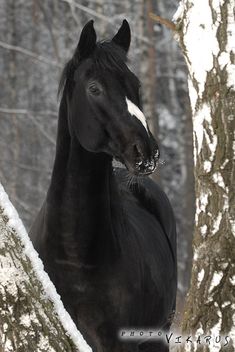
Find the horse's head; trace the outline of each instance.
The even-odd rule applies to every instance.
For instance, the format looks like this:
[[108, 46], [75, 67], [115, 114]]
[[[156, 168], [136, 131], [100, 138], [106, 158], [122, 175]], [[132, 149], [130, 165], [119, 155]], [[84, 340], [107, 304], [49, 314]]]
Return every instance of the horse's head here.
[[91, 152], [104, 152], [119, 160], [126, 165], [129, 171], [137, 175], [151, 174], [155, 169], [159, 156], [158, 146], [149, 129], [141, 107], [139, 90], [140, 86], [139, 80], [129, 69], [126, 64], [127, 56], [131, 38], [129, 24], [125, 19], [118, 32], [111, 41], [96, 42], [96, 33], [93, 26], [93, 21], [88, 22], [83, 29], [73, 57], [66, 66], [64, 76], [66, 76], [67, 96], [70, 132], [75, 134], [83, 148]]

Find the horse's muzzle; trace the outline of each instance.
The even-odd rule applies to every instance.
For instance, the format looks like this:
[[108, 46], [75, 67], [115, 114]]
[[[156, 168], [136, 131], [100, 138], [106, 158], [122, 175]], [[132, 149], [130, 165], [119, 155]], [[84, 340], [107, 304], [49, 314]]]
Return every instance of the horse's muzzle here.
[[127, 168], [129, 172], [137, 176], [145, 176], [152, 174], [156, 169], [158, 165], [158, 162], [160, 154], [158, 148], [156, 148], [153, 153], [151, 157], [146, 159], [142, 157], [138, 156], [135, 160], [131, 161], [127, 159], [123, 162]]

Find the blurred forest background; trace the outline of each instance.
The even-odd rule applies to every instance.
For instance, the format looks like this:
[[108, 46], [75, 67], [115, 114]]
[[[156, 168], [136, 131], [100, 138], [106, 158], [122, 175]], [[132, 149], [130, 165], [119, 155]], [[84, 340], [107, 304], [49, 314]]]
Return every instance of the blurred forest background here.
[[108, 39], [113, 36], [125, 17], [129, 22], [132, 30], [132, 42], [129, 54], [131, 68], [141, 80], [144, 108], [150, 127], [159, 141], [162, 164], [153, 177], [161, 184], [171, 200], [176, 215], [178, 230], [178, 271], [179, 275], [178, 298], [178, 312], [181, 312], [188, 287], [191, 269], [191, 245], [193, 229], [194, 207], [193, 159], [192, 152], [192, 126], [187, 89], [187, 75], [185, 63], [171, 31], [153, 21], [149, 16], [150, 12], [171, 19], [178, 5], [177, 0], [134, 0], [130, 1], [106, 0], [0, 0], [0, 80], [1, 84], [0, 99], [0, 180], [18, 211], [27, 229], [29, 229], [43, 201], [49, 184], [54, 157], [58, 109], [57, 90], [60, 74], [64, 64], [71, 56], [77, 44], [80, 32], [85, 23], [91, 19], [95, 19], [95, 27], [100, 39]]

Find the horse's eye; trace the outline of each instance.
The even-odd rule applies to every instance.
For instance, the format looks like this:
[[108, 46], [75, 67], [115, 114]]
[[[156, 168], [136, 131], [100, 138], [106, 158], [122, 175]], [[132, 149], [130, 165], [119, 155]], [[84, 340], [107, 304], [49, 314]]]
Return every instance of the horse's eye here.
[[99, 95], [101, 92], [100, 86], [99, 88], [98, 85], [94, 84], [90, 84], [88, 88], [90, 93], [92, 93], [94, 95]]

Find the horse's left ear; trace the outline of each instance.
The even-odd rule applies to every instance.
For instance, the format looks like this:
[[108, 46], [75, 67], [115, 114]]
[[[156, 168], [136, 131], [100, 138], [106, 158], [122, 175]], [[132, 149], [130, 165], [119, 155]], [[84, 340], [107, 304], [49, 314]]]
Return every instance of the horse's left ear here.
[[128, 52], [130, 46], [131, 38], [131, 33], [129, 24], [126, 19], [124, 19], [122, 24], [116, 35], [113, 37], [112, 41], [116, 44], [123, 48], [126, 51], [124, 52]]
[[90, 21], [86, 23], [82, 30], [78, 44], [76, 49], [74, 55], [75, 60], [83, 59], [88, 57], [93, 51], [95, 49], [96, 43], [96, 33], [93, 25], [95, 21], [91, 20]]

